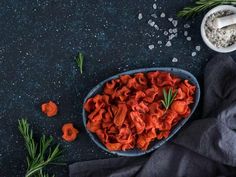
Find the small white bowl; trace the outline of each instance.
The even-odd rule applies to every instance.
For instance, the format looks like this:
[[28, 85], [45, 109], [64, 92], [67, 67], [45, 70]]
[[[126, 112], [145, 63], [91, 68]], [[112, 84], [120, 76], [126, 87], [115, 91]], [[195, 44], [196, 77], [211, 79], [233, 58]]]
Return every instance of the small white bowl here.
[[215, 51], [222, 53], [226, 53], [231, 52], [236, 50], [236, 43], [228, 47], [224, 48], [223, 47], [219, 48], [215, 46], [215, 45], [210, 42], [206, 35], [204, 27], [207, 19], [210, 15], [216, 12], [220, 11], [229, 10], [235, 13], [236, 13], [236, 7], [229, 5], [220, 5], [210, 10], [204, 17], [202, 21], [201, 28], [201, 35], [203, 40], [208, 47]]

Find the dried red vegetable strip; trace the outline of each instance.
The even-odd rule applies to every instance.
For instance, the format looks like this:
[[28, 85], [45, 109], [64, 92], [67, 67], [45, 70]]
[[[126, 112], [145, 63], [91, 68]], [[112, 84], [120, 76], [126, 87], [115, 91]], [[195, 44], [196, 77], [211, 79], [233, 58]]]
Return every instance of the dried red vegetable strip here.
[[117, 126], [121, 126], [123, 123], [126, 117], [127, 112], [127, 108], [126, 104], [118, 104], [118, 109], [114, 117], [114, 124]]

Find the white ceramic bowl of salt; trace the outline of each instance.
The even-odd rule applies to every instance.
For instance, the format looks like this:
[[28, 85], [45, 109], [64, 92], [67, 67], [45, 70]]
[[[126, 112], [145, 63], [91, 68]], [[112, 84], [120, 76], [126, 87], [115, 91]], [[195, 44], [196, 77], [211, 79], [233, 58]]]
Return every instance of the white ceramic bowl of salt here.
[[201, 35], [203, 40], [208, 47], [215, 51], [222, 53], [226, 53], [231, 52], [236, 50], [236, 40], [235, 43], [227, 47], [218, 47], [211, 42], [208, 37], [207, 37], [205, 28], [206, 22], [209, 16], [220, 11], [231, 11], [231, 12], [236, 14], [236, 7], [228, 5], [220, 5], [210, 10], [204, 17], [202, 21], [201, 28]]

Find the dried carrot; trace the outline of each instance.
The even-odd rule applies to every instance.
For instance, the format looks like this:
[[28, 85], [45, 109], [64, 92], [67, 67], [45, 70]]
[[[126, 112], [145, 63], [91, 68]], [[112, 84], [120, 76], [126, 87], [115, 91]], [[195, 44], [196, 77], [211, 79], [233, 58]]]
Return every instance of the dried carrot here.
[[48, 103], [44, 103], [41, 105], [41, 109], [43, 113], [45, 113], [48, 117], [52, 117], [56, 115], [58, 111], [58, 107], [57, 106], [54, 102], [50, 101]]
[[67, 123], [63, 125], [62, 130], [63, 134], [62, 137], [65, 141], [70, 142], [74, 141], [76, 139], [79, 132], [76, 128], [75, 129], [72, 123]]

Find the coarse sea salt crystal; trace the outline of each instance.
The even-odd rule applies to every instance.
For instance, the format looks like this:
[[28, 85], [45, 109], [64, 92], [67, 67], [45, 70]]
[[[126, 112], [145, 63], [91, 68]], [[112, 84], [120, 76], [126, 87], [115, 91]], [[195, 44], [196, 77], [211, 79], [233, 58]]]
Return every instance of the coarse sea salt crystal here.
[[154, 27], [156, 30], [160, 30], [159, 29], [158, 25], [154, 25]]
[[188, 24], [184, 24], [184, 28], [190, 28], [190, 25]]
[[177, 20], [173, 20], [172, 23], [175, 28], [178, 24], [178, 21]]
[[162, 41], [161, 41], [156, 42], [160, 45], [161, 43], [162, 45]]
[[169, 40], [171, 40], [178, 35], [172, 34], [169, 36]]
[[186, 37], [187, 41], [191, 41], [191, 37], [187, 37], [187, 39]]
[[169, 31], [168, 29], [169, 33], [173, 33], [173, 29], [169, 29]]
[[176, 63], [177, 61], [178, 63], [178, 59], [174, 57], [172, 60], [172, 62]]
[[148, 23], [150, 26], [154, 26], [155, 24], [155, 22], [150, 19], [148, 22]]
[[177, 27], [176, 29], [175, 27], [173, 30], [173, 33], [177, 33], [178, 31]]
[[170, 47], [172, 45], [171, 42], [172, 41], [168, 41], [165, 46]]
[[173, 18], [168, 18], [168, 19], [171, 23], [173, 20]]
[[151, 17], [156, 18], [158, 18], [156, 14], [151, 14]]
[[139, 13], [138, 16], [138, 18], [140, 21], [143, 17], [142, 13]]
[[162, 18], [166, 17], [165, 16], [165, 13], [163, 11], [160, 16]]
[[147, 47], [151, 50], [154, 49], [154, 45], [152, 44]]
[[192, 57], [196, 56], [196, 52], [192, 52], [191, 56], [192, 54]]
[[153, 9], [157, 9], [157, 6], [155, 2], [153, 5]]
[[184, 36], [188, 37], [186, 36], [188, 36], [188, 31], [184, 31]]
[[166, 36], [168, 35], [168, 32], [166, 31], [165, 30], [163, 34]]
[[202, 50], [201, 49], [201, 46], [197, 46], [194, 48], [198, 51]]

